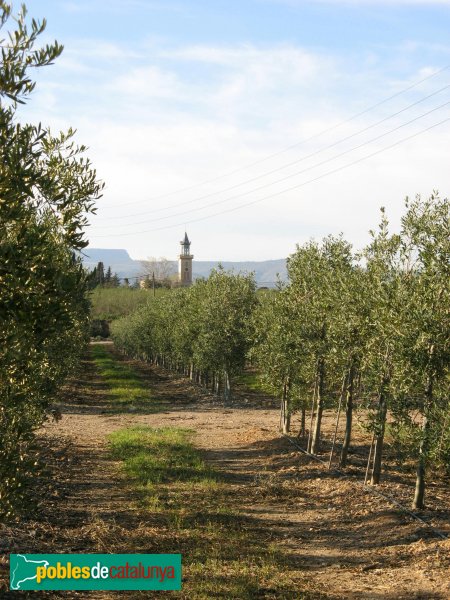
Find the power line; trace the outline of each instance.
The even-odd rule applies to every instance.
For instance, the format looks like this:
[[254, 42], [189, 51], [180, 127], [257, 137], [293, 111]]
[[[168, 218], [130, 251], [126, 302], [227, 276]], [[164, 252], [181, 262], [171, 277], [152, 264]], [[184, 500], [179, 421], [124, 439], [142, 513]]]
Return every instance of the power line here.
[[[281, 155], [297, 147], [335, 130], [399, 96], [444, 72], [450, 68], [449, 64], [429, 75], [388, 97], [383, 99], [346, 119], [315, 134], [291, 145], [281, 150], [239, 168], [210, 179], [179, 189], [160, 195], [146, 199], [149, 202], [166, 198], [174, 195], [183, 193], [220, 180], [226, 178]], [[109, 206], [112, 208], [132, 205], [141, 203], [142, 200], [127, 202]], [[180, 206], [184, 203], [177, 203], [164, 208], [154, 209], [148, 212], [158, 212]]]
[[[450, 117], [441, 121], [422, 130], [404, 138], [386, 147], [376, 151], [366, 156], [355, 160], [342, 166], [327, 172], [317, 177], [307, 181], [252, 201], [208, 215], [179, 223], [162, 227], [142, 231], [117, 234], [113, 237], [120, 237], [136, 235], [180, 227], [183, 223], [186, 224], [201, 221], [241, 209], [278, 196], [317, 181], [348, 168], [373, 157], [429, 131], [450, 121]], [[94, 236], [97, 237], [109, 237], [109, 235]]]
[[[369, 140], [310, 166], [274, 181], [224, 199], [195, 208], [157, 218], [147, 222], [151, 223], [176, 217], [194, 212], [196, 212], [231, 201], [283, 182], [287, 180], [324, 165], [379, 140], [384, 137], [393, 133], [398, 130], [411, 124], [449, 105], [450, 101], [448, 101], [396, 127]], [[144, 221], [122, 225], [124, 227], [132, 227], [146, 222]], [[111, 229], [110, 226], [100, 227], [97, 229]]]
[[[427, 100], [432, 97], [450, 88], [449, 84], [394, 113], [376, 122], [333, 143], [317, 150], [294, 161], [288, 163], [272, 170], [226, 188], [180, 203], [179, 206], [191, 204], [232, 190], [261, 179], [318, 155], [370, 130]], [[128, 217], [135, 217], [148, 215], [156, 211], [143, 211], [143, 212], [125, 215]], [[124, 215], [119, 216], [103, 217], [101, 221], [118, 220], [124, 220]], [[176, 213], [162, 217], [153, 220], [162, 220], [187, 213]], [[126, 223], [122, 226], [134, 226], [136, 223]], [[192, 210], [200, 210], [204, 207], [201, 208]]]

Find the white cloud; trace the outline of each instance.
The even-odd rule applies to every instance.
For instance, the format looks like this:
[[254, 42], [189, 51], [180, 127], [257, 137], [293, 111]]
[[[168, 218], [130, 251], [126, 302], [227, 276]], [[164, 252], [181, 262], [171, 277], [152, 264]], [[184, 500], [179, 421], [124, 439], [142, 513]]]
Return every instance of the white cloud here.
[[178, 98], [182, 92], [182, 84], [177, 78], [175, 74], [165, 71], [158, 67], [154, 66], [135, 68], [124, 74], [119, 76], [111, 82], [110, 87], [112, 91], [126, 95], [134, 96], [140, 102], [149, 98], [158, 98], [163, 99]]
[[120, 62], [138, 59], [143, 57], [143, 53], [118, 44], [89, 38], [70, 40], [65, 44], [65, 48], [62, 57], [66, 56], [72, 60], [79, 62], [84, 62], [86, 66], [92, 65], [93, 61], [97, 64], [103, 61], [115, 62], [120, 61]]
[[[335, 59], [313, 54], [293, 46], [281, 45], [266, 48], [245, 45], [233, 47], [191, 46], [153, 53], [153, 64], [135, 67], [131, 70], [114, 76], [105, 89], [114, 90], [118, 101], [122, 96], [129, 104], [130, 112], [140, 119], [145, 118], [142, 108], [166, 120], [178, 117], [178, 112], [202, 113], [208, 118], [221, 120], [230, 124], [247, 122], [246, 129], [259, 121], [258, 128], [266, 126], [260, 121], [277, 120], [281, 114], [296, 114], [305, 102], [311, 103], [310, 90], [314, 88], [318, 91], [323, 88], [323, 83], [334, 80]], [[159, 99], [170, 100], [172, 104], [163, 106], [163, 115]], [[150, 103], [144, 106], [143, 99]]]
[[186, 61], [209, 63], [227, 67], [238, 68], [260, 65], [272, 68], [276, 65], [281, 67], [286, 66], [294, 68], [303, 68], [314, 69], [318, 62], [316, 55], [293, 45], [283, 44], [264, 48], [248, 44], [233, 46], [221, 46], [199, 45], [188, 46], [172, 50], [160, 52], [162, 57]]

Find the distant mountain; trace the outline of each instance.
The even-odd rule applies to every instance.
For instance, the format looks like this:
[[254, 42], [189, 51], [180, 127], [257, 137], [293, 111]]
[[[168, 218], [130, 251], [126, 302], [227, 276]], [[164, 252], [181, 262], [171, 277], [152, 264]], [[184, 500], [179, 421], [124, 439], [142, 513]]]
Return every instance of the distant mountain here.
[[[278, 260], [236, 262], [224, 261], [220, 263], [226, 270], [232, 270], [236, 272], [254, 272], [256, 280], [259, 286], [274, 287], [279, 276], [284, 282], [287, 278], [286, 263], [286, 259], [276, 259]], [[218, 267], [219, 262], [211, 261], [197, 261], [193, 260], [193, 277], [207, 277], [212, 269]]]
[[99, 262], [103, 262], [105, 269], [106, 269], [110, 266], [113, 273], [117, 273], [119, 277], [138, 277], [142, 272], [142, 268], [140, 262], [132, 259], [126, 250], [122, 249], [105, 249], [91, 248], [87, 247], [83, 252], [83, 263], [89, 270], [93, 270]]
[[[83, 261], [86, 267], [91, 270], [100, 262], [104, 263], [105, 268], [110, 266], [113, 272], [118, 274], [120, 278], [132, 278], [137, 277], [143, 274], [142, 266], [139, 260], [133, 260], [129, 255], [127, 251], [123, 249], [108, 249], [88, 248], [83, 251]], [[277, 259], [279, 260], [234, 262], [232, 261], [224, 261], [220, 263], [227, 270], [233, 270], [236, 272], [254, 272], [256, 280], [259, 286], [273, 287], [276, 283], [278, 274], [282, 280], [287, 280], [286, 259]], [[196, 261], [194, 258], [193, 265], [193, 278], [207, 277], [213, 268], [217, 268], [220, 261]], [[174, 260], [173, 265], [176, 270], [177, 264]]]

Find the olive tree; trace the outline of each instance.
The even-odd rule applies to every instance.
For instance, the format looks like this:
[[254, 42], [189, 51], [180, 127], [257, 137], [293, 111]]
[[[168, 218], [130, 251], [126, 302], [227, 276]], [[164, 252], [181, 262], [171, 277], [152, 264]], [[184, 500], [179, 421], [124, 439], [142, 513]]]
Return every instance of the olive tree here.
[[406, 408], [419, 410], [422, 421], [415, 429], [418, 450], [416, 487], [413, 504], [414, 508], [424, 509], [426, 467], [435, 450], [445, 435], [445, 414], [448, 414], [450, 345], [450, 203], [434, 194], [428, 200], [422, 200], [419, 196], [412, 202], [407, 202], [407, 211], [402, 220], [402, 247], [404, 259], [405, 291], [402, 315], [403, 321], [403, 344], [399, 362], [403, 368], [397, 386], [401, 394], [409, 400]]
[[[85, 147], [75, 145], [73, 130], [55, 136], [40, 126], [24, 125], [19, 122], [19, 106], [27, 100], [35, 85], [30, 75], [33, 69], [51, 64], [61, 53], [62, 47], [56, 43], [35, 49], [35, 43], [45, 27], [45, 22], [27, 21], [26, 10], [24, 6], [14, 21], [15, 29], [1, 39], [0, 86], [0, 413], [0, 513], [8, 515], [13, 511], [29, 467], [28, 452], [34, 429], [43, 421], [53, 393], [73, 366], [87, 334], [88, 305], [86, 276], [77, 252], [86, 245], [83, 229], [101, 191], [101, 186], [89, 161], [84, 158]], [[0, 33], [12, 19], [12, 7], [2, 2], [0, 6]]]

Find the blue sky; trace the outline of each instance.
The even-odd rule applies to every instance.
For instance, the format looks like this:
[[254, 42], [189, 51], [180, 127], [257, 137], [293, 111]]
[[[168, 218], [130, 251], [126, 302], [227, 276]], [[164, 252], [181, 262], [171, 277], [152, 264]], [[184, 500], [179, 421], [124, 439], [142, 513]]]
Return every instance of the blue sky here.
[[[450, 65], [450, 0], [319, 0], [254, 0], [226, 1], [134, 0], [48, 1], [28, 2], [30, 16], [48, 18], [45, 40], [58, 39], [66, 48], [58, 63], [39, 74], [36, 92], [23, 112], [23, 118], [48, 124], [54, 129], [78, 128], [78, 140], [90, 146], [89, 154], [107, 186], [89, 232], [92, 247], [127, 248], [133, 257], [160, 256], [175, 257], [186, 224], [196, 259], [257, 260], [288, 256], [300, 242], [342, 231], [357, 247], [367, 242], [369, 229], [377, 224], [379, 206], [386, 206], [396, 227], [405, 196], [439, 189], [443, 195], [449, 195], [449, 121], [403, 143], [397, 143], [450, 117], [449, 69], [349, 122], [351, 116]], [[297, 142], [314, 137], [304, 145]]]
[[370, 46], [377, 49], [410, 39], [427, 45], [432, 41], [445, 40], [448, 35], [448, 16], [449, 2], [382, 1], [336, 1], [230, 0], [176, 1], [168, 0], [106, 1], [100, 0], [44, 1], [28, 4], [33, 13], [38, 10], [47, 16], [49, 21], [48, 32], [68, 40], [81, 36], [132, 44], [153, 37], [177, 43], [241, 43], [245, 41], [270, 44], [282, 41], [329, 51], [331, 49], [350, 54], [359, 49], [365, 53]]

